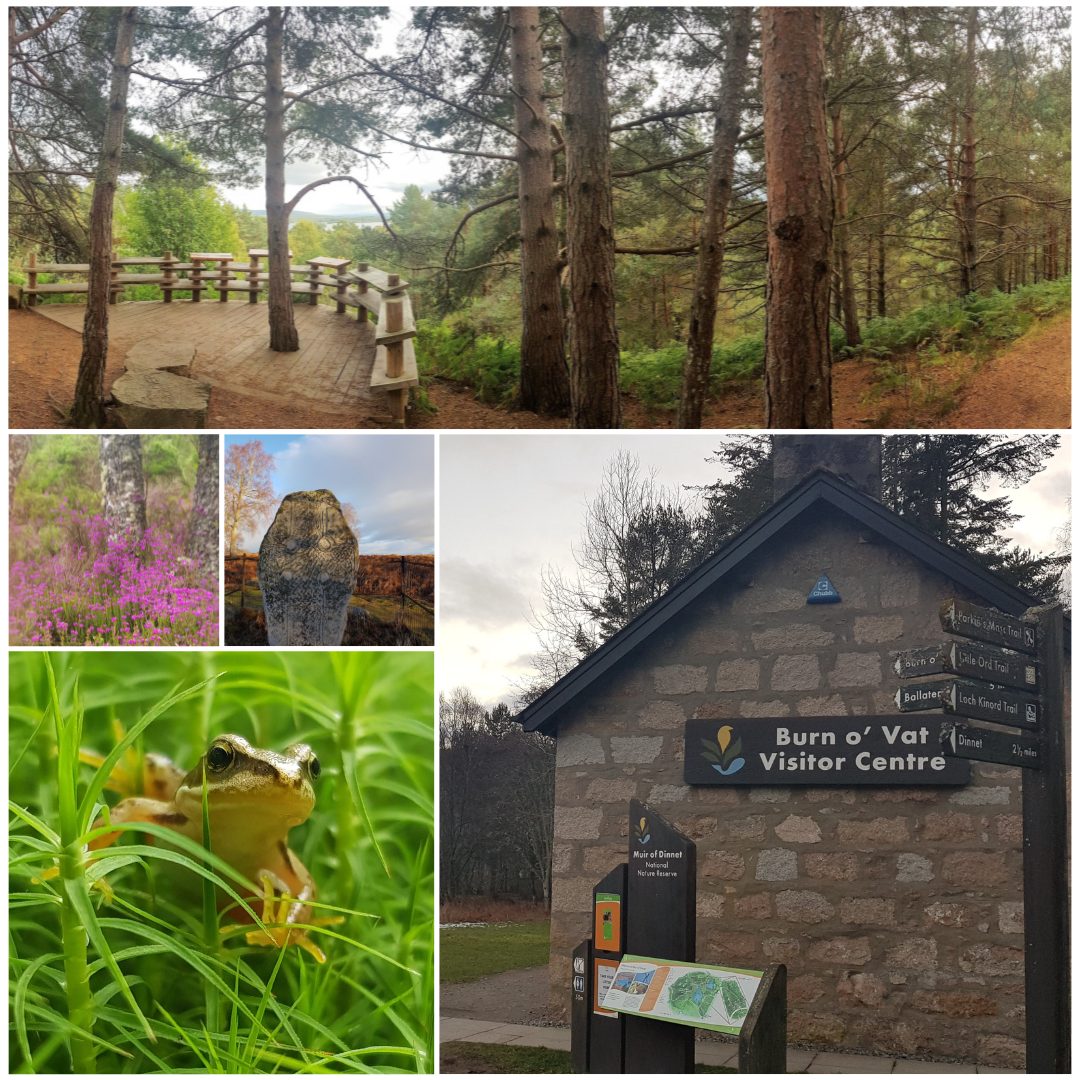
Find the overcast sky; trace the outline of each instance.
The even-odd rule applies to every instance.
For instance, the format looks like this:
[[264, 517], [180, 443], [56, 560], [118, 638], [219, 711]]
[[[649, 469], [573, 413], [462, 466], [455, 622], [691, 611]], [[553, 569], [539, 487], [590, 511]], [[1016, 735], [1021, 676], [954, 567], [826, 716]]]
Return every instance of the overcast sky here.
[[[451, 159], [450, 155], [427, 151], [421, 151], [387, 141], [381, 162], [360, 161], [349, 172], [366, 185], [382, 209], [386, 211], [397, 202], [406, 187], [416, 184], [428, 195], [438, 187], [448, 172]], [[348, 183], [338, 183], [318, 188], [304, 196], [297, 210], [320, 214], [352, 214], [373, 212], [371, 204]], [[332, 174], [320, 161], [297, 161], [286, 164], [286, 199], [290, 198], [304, 185]], [[385, 54], [393, 53], [399, 33], [409, 24], [411, 8], [394, 7], [382, 23], [379, 52]], [[265, 206], [265, 190], [261, 184], [251, 188], [221, 188], [223, 195], [230, 203], [252, 210], [263, 210]]]
[[[341, 503], [350, 503], [358, 510], [360, 554], [430, 554], [434, 552], [434, 456], [433, 437], [425, 434], [374, 433], [353, 435], [262, 435], [257, 437], [276, 464], [271, 478], [278, 498], [295, 491], [329, 488]], [[270, 519], [242, 538], [243, 550], [257, 551]], [[250, 436], [226, 436], [226, 446], [255, 440]]]
[[[720, 465], [706, 461], [722, 439], [718, 433], [664, 431], [625, 433], [536, 433], [445, 435], [440, 439], [440, 645], [437, 659], [442, 690], [465, 685], [486, 706], [515, 699], [515, 682], [527, 678], [537, 639], [527, 620], [531, 605], [540, 606], [539, 582], [542, 566], [552, 563], [572, 572], [571, 546], [580, 537], [584, 506], [596, 490], [608, 462], [622, 448], [637, 454], [643, 473], [654, 469], [658, 481], [665, 486], [708, 484], [720, 477]], [[1038, 551], [1051, 551], [1068, 514], [1070, 448], [1066, 434], [1061, 448], [1044, 471], [1023, 488], [1005, 491], [1023, 518], [1010, 533], [1017, 542]]]

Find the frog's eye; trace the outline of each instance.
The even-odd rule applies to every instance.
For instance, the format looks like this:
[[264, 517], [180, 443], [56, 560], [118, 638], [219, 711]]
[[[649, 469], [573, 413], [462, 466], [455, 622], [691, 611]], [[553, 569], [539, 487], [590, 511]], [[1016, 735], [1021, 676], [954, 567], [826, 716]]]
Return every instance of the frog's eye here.
[[313, 753], [308, 762], [308, 766], [310, 774], [313, 780], [317, 780], [321, 772], [321, 766], [317, 757]]
[[211, 747], [206, 756], [207, 764], [210, 770], [216, 772], [220, 772], [229, 767], [233, 761], [234, 757], [234, 751], [226, 745], [216, 744]]

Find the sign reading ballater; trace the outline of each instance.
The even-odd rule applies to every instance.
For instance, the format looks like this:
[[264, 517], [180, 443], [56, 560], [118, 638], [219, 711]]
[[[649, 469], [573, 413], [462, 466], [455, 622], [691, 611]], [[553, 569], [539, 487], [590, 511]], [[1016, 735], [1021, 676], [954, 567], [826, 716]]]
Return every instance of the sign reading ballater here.
[[941, 749], [941, 720], [935, 717], [873, 716], [760, 719], [724, 721], [690, 720], [686, 722], [684, 779], [690, 785], [962, 785], [971, 781], [969, 764], [946, 756]]

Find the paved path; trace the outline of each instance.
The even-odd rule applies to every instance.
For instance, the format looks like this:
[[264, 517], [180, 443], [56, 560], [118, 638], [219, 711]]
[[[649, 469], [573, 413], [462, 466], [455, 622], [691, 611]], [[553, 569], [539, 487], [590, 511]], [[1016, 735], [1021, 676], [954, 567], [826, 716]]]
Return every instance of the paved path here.
[[[1011, 1073], [1023, 1071], [977, 1066], [892, 1058], [870, 1055], [788, 1049], [788, 1073], [805, 1073], [880, 1074], [884, 1073], [939, 1074]], [[536, 1047], [570, 1051], [570, 1030], [564, 1027], [540, 1027], [443, 1015], [440, 1019], [439, 1042], [469, 1042]], [[697, 1048], [697, 1061], [702, 1064], [721, 1067], [737, 1065], [737, 1047], [735, 1042], [699, 1041]]]
[[[293, 404], [327, 414], [356, 417], [371, 406], [370, 377], [375, 355], [374, 325], [323, 305], [295, 304], [294, 313], [302, 348], [295, 353], [277, 354], [267, 349], [267, 305], [234, 301], [223, 304], [205, 300], [196, 304], [178, 299], [168, 304], [160, 301], [122, 302], [109, 309], [110, 347], [124, 353], [137, 342], [148, 339], [166, 341], [189, 340], [196, 344], [196, 357], [190, 373], [220, 389], [274, 404]], [[37, 314], [80, 332], [85, 312], [84, 305], [47, 305], [33, 309]]]

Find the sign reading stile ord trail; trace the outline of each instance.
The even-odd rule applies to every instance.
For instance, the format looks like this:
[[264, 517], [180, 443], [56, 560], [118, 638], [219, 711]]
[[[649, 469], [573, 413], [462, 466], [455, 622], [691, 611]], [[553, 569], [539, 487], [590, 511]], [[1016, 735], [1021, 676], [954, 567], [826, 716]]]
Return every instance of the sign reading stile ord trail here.
[[1037, 667], [1032, 658], [993, 647], [965, 642], [954, 642], [941, 645], [898, 653], [894, 665], [895, 672], [904, 679], [944, 673], [984, 680], [991, 683], [1035, 691], [1037, 687]]
[[[951, 599], [939, 611], [944, 630], [989, 644], [976, 646], [964, 641], [899, 654], [895, 671], [903, 679], [946, 672], [964, 676], [973, 681], [956, 681], [896, 698], [911, 701], [910, 709], [932, 708], [924, 695], [938, 693], [945, 711], [974, 719], [1030, 729], [1032, 733], [1005, 732], [948, 720], [941, 728], [942, 746], [951, 761], [959, 757], [1023, 767], [1023, 872], [1024, 878], [1026, 1071], [1030, 1073], [1071, 1073], [1071, 1006], [1066, 773], [1067, 754], [1064, 733], [1064, 636], [1062, 607], [1058, 604], [1029, 609], [1019, 618]], [[1003, 685], [1039, 693], [1037, 698], [1005, 691]]]

